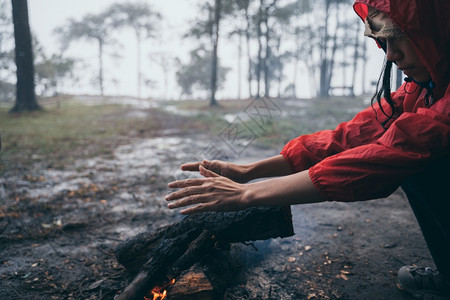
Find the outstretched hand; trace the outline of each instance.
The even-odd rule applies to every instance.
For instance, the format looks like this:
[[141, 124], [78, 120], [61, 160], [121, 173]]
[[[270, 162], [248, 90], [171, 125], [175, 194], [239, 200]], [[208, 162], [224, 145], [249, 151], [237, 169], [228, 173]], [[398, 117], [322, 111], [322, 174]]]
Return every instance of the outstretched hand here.
[[169, 209], [192, 206], [181, 211], [182, 214], [192, 214], [207, 211], [233, 211], [245, 209], [247, 205], [245, 198], [246, 194], [246, 190], [245, 185], [236, 182], [207, 169], [200, 163], [184, 164], [181, 170], [193, 171], [198, 170], [204, 178], [194, 178], [172, 182], [167, 185], [171, 188], [178, 188], [178, 190], [164, 197], [168, 201], [172, 201], [168, 205]]
[[248, 182], [249, 180], [248, 176], [246, 176], [246, 166], [240, 165], [218, 160], [211, 160], [213, 161], [206, 160], [202, 160], [204, 161], [183, 164], [181, 167], [181, 171], [200, 171], [200, 166], [217, 174], [218, 175], [226, 177], [234, 181], [242, 183]]

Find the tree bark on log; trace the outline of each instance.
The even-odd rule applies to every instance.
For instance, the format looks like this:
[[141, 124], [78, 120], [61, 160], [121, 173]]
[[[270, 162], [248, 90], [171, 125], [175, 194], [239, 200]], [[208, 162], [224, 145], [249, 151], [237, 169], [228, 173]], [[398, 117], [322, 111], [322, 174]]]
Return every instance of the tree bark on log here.
[[214, 287], [211, 283], [208, 277], [197, 263], [189, 269], [186, 273], [182, 274], [178, 280], [174, 284], [169, 287], [168, 291], [168, 295], [170, 295], [170, 300], [195, 300], [199, 299], [204, 300], [212, 300], [215, 298]]
[[118, 246], [115, 252], [117, 260], [130, 271], [134, 273], [140, 270], [136, 277], [116, 299], [120, 300], [127, 299], [142, 299], [148, 292], [152, 288], [159, 283], [174, 278], [197, 262], [204, 254], [210, 252], [216, 243], [229, 243], [262, 240], [272, 238], [293, 236], [294, 235], [290, 207], [259, 207], [237, 212], [228, 212], [224, 213], [210, 212], [189, 216], [174, 224], [163, 227], [151, 232], [142, 233]]

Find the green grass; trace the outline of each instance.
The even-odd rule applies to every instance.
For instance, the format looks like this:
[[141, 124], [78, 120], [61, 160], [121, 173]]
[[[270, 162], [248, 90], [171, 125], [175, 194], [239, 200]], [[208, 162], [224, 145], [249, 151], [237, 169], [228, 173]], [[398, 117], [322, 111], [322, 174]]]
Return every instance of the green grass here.
[[6, 108], [0, 109], [0, 130], [2, 137], [2, 150], [0, 154], [0, 174], [6, 170], [26, 165], [32, 162], [41, 161], [63, 162], [78, 158], [96, 155], [110, 155], [115, 148], [110, 145], [117, 143], [120, 136], [128, 134], [131, 129], [138, 131], [146, 130], [151, 124], [148, 119], [119, 118], [127, 108], [117, 105], [95, 106], [87, 106], [71, 103], [73, 104], [65, 104], [60, 108], [47, 108], [43, 111], [27, 112], [20, 114], [10, 114]]

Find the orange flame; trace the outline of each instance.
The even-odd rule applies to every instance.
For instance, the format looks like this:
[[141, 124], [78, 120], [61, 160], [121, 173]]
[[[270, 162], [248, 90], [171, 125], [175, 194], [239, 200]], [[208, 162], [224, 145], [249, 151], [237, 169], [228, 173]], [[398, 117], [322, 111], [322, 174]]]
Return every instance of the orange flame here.
[[153, 300], [162, 300], [166, 298], [167, 296], [167, 292], [165, 289], [162, 293], [158, 292], [152, 290], [153, 298]]
[[169, 286], [174, 284], [175, 283], [175, 279], [172, 279], [170, 282], [161, 287], [157, 286], [152, 289], [151, 292], [151, 296], [149, 292], [149, 295], [144, 297], [144, 300], [162, 300], [167, 298], [167, 292], [166, 288]]

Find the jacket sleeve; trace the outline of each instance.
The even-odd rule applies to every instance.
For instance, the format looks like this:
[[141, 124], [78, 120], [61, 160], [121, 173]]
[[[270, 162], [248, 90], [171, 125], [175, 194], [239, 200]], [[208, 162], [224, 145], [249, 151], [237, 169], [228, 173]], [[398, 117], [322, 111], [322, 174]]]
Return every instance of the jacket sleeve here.
[[315, 187], [328, 201], [354, 201], [374, 199], [388, 196], [409, 176], [419, 172], [425, 168], [428, 164], [437, 159], [449, 155], [450, 151], [450, 97], [440, 99], [432, 108], [420, 108], [414, 113], [404, 112], [396, 119], [386, 131], [373, 142], [365, 144], [346, 150], [322, 160], [309, 169], [309, 173]]
[[372, 107], [369, 107], [359, 113], [350, 121], [339, 124], [334, 130], [324, 130], [311, 134], [299, 136], [286, 144], [282, 150], [281, 153], [291, 166], [293, 172], [297, 172], [308, 169], [324, 159], [349, 149], [372, 142], [384, 132], [384, 130], [379, 122], [376, 120], [375, 113]]

